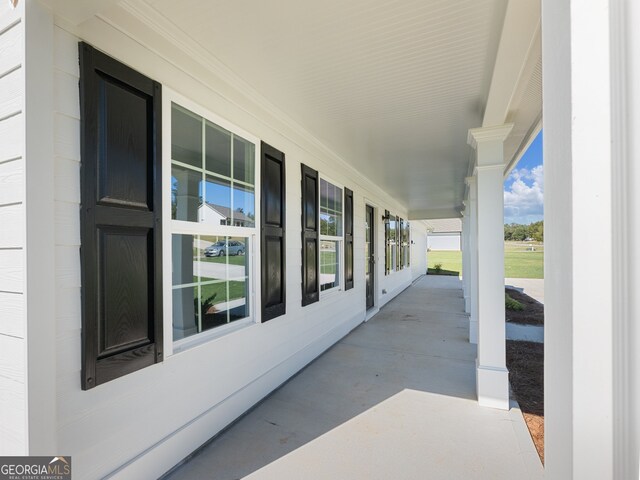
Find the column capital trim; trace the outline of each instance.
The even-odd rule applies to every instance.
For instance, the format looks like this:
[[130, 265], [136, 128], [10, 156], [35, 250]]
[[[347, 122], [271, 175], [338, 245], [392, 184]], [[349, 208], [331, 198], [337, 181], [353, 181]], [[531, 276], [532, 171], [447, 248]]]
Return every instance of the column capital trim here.
[[494, 164], [496, 165], [491, 165], [475, 166], [474, 169], [474, 175], [477, 175], [478, 172], [485, 171], [498, 170], [502, 173], [504, 170], [505, 166], [502, 164]]
[[486, 127], [481, 127], [469, 129], [467, 143], [475, 149], [479, 143], [494, 141], [503, 142], [511, 132], [514, 126], [513, 122], [508, 124]]

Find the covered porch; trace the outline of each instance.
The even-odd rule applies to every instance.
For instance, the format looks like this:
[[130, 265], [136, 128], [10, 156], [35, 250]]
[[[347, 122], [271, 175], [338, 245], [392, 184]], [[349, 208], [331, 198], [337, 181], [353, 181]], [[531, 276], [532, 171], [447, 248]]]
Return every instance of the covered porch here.
[[476, 346], [467, 342], [468, 318], [465, 313], [461, 281], [456, 277], [422, 276], [366, 323], [358, 327], [235, 423], [171, 471], [163, 480], [214, 478], [220, 480], [241, 478], [264, 479], [391, 479], [500, 479], [543, 479], [543, 469], [517, 404], [512, 402], [510, 411], [482, 408], [476, 403], [475, 384]]
[[[544, 106], [545, 208], [545, 475], [554, 479], [638, 478], [640, 443], [640, 294], [639, 215], [640, 35], [640, 6], [626, 0], [406, 0], [234, 2], [191, 0], [3, 0], [0, 9], [0, 140], [1, 203], [0, 268], [0, 454], [73, 456], [74, 473], [81, 478], [157, 478], [247, 411], [251, 412], [172, 476], [209, 474], [212, 462], [222, 475], [272, 477], [305, 471], [305, 478], [388, 476], [460, 478], [537, 478], [542, 474], [521, 417], [510, 403], [505, 354], [503, 239], [503, 181], [542, 126]], [[425, 219], [462, 218], [463, 280], [437, 285], [425, 277], [401, 294], [425, 269]], [[208, 182], [250, 221], [204, 225], [178, 209], [206, 200]], [[229, 239], [251, 247], [208, 275], [192, 258], [203, 250], [201, 237]], [[218, 313], [224, 318], [220, 330], [195, 321]], [[100, 202], [108, 206], [109, 220], [91, 211]], [[181, 318], [194, 328], [179, 332]], [[91, 372], [101, 365], [100, 383]], [[184, 249], [172, 250], [181, 235]], [[108, 244], [115, 254], [98, 253]]]
[[512, 401], [510, 411], [478, 407], [475, 392], [475, 369], [476, 347], [467, 341], [468, 318], [465, 313], [461, 282], [456, 277], [422, 276], [374, 317], [354, 330], [234, 424], [172, 470], [163, 480], [214, 478], [218, 480], [241, 478], [270, 479], [387, 478], [420, 479], [543, 479], [543, 468], [517, 404]]

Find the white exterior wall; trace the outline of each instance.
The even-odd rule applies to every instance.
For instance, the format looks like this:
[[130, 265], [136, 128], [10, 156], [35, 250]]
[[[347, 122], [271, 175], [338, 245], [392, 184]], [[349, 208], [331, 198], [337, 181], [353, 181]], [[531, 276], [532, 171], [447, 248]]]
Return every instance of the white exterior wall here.
[[429, 233], [427, 239], [427, 245], [430, 250], [461, 251], [461, 233]]
[[[156, 52], [166, 47], [170, 62], [100, 20], [91, 20], [78, 29], [62, 24], [54, 28], [55, 142], [55, 172], [56, 372], [55, 376], [57, 401], [56, 430], [57, 450], [73, 456], [74, 474], [81, 478], [97, 478], [116, 472], [116, 478], [149, 478], [160, 475], [257, 402], [365, 319], [364, 248], [365, 201], [407, 218], [407, 211], [276, 111], [259, 104], [209, 70], [196, 66], [189, 57], [174, 55], [168, 40], [147, 35], [147, 30], [135, 30], [136, 22], [124, 17], [122, 29], [133, 28], [141, 37], [153, 39]], [[264, 324], [252, 325], [172, 356], [157, 364], [86, 391], [80, 389], [81, 349], [79, 200], [80, 132], [78, 88], [78, 43], [79, 38], [178, 92], [286, 153], [287, 193], [287, 314]], [[315, 304], [301, 308], [300, 163], [304, 163], [354, 191], [354, 276], [354, 289], [323, 297]], [[376, 212], [377, 268], [376, 308], [387, 302], [412, 282], [412, 268], [384, 276], [384, 231], [380, 216]]]
[[25, 218], [24, 99], [24, 71], [22, 67], [24, 54], [24, 39], [23, 8], [12, 9], [9, 2], [1, 2], [0, 7], [0, 455], [23, 455], [27, 453], [26, 385], [26, 317], [25, 282]]

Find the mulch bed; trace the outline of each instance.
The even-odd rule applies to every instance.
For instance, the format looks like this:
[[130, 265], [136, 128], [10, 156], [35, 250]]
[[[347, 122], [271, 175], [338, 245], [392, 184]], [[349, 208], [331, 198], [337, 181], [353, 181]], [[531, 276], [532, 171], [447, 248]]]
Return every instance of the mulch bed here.
[[513, 394], [518, 403], [541, 460], [544, 464], [544, 355], [544, 345], [540, 343], [507, 340], [506, 344], [507, 362], [507, 367], [509, 371], [509, 378]]
[[457, 271], [451, 271], [442, 269], [438, 271], [434, 270], [436, 269], [428, 268], [427, 273], [429, 275], [434, 275], [455, 276], [459, 276], [459, 272]]
[[507, 322], [531, 325], [544, 325], [544, 305], [540, 303], [536, 300], [517, 290], [509, 288], [505, 288], [505, 292], [512, 298], [523, 304], [525, 308], [521, 311], [513, 310], [506, 310], [506, 318]]
[[[506, 345], [507, 365], [512, 392], [519, 405], [537, 451], [544, 465], [544, 344], [531, 342], [507, 340]], [[507, 321], [530, 325], [544, 325], [544, 306], [529, 296], [516, 290], [506, 288], [506, 291], [511, 297], [524, 305], [523, 311], [506, 310]]]

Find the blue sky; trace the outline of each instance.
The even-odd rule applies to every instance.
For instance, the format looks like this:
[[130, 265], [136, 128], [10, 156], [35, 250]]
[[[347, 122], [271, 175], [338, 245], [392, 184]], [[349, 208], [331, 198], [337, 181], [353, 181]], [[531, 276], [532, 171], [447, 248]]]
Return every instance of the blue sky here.
[[529, 224], [543, 219], [543, 199], [544, 187], [542, 149], [542, 131], [541, 131], [504, 182], [504, 223], [510, 223]]

